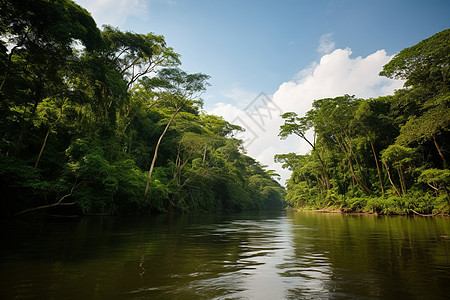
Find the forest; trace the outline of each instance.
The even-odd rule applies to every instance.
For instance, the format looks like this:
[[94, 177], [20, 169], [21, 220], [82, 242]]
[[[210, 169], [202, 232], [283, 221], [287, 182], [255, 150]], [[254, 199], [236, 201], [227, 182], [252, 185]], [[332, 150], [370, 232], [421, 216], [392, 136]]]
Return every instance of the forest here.
[[140, 34], [104, 25], [100, 30], [88, 11], [69, 0], [2, 0], [0, 15], [0, 188], [0, 215], [11, 216], [34, 212], [64, 213], [94, 215], [143, 214], [162, 212], [196, 212], [282, 208], [286, 205], [301, 210], [332, 210], [386, 214], [438, 215], [450, 213], [450, 171], [448, 162], [450, 113], [450, 28], [396, 54], [379, 75], [406, 81], [403, 87], [393, 95], [364, 99], [349, 95], [315, 100], [311, 109], [303, 117], [294, 112], [285, 112], [279, 134], [281, 139], [294, 135], [312, 148], [308, 154], [289, 153], [276, 155], [274, 159], [292, 172], [285, 189], [275, 180], [277, 174], [245, 154], [243, 141], [234, 137], [242, 128], [204, 111], [201, 97], [209, 85], [209, 76], [202, 73], [188, 73], [181, 69], [181, 56], [166, 43], [163, 36], [152, 33]]
[[0, 19], [0, 188], [1, 192], [0, 209], [2, 216], [13, 216], [33, 212], [97, 215], [142, 214], [161, 212], [194, 212], [280, 208], [284, 206], [284, 188], [275, 180], [276, 174], [246, 154], [241, 141], [232, 137], [242, 128], [203, 111], [201, 96], [208, 86], [209, 75], [201, 73], [189, 74], [181, 69], [181, 56], [165, 42], [163, 35], [126, 32], [110, 26], [99, 29], [90, 14], [83, 8], [69, 0], [7, 0], [1, 2]]
[[305, 155], [290, 153], [276, 155], [275, 160], [293, 172], [287, 184], [286, 202], [289, 206], [304, 210], [337, 210], [347, 212], [364, 212], [386, 214], [434, 215], [450, 213], [450, 174], [448, 156], [450, 145], [449, 127], [450, 123], [450, 28], [401, 51], [383, 68], [379, 75], [406, 81], [404, 86], [393, 95], [364, 99], [349, 95], [315, 100], [311, 109], [303, 117], [294, 112], [287, 112], [282, 115], [284, 123], [280, 128], [279, 135], [281, 139], [294, 135], [311, 147], [310, 153]]

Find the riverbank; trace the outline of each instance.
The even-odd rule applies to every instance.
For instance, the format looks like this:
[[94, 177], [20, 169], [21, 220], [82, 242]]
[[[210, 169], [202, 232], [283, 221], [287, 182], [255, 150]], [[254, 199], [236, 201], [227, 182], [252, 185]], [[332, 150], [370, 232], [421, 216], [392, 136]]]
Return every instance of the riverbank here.
[[371, 211], [360, 209], [362, 210], [353, 210], [346, 207], [337, 207], [331, 206], [319, 208], [309, 206], [289, 208], [296, 212], [313, 212], [317, 213], [338, 214], [361, 215], [385, 215], [396, 216], [394, 215], [403, 216], [410, 216], [433, 217], [437, 216], [444, 217], [450, 217], [449, 209], [449, 205], [445, 205], [436, 211], [429, 213], [423, 213], [411, 208], [408, 210], [403, 210], [400, 212], [395, 210], [391, 210]]

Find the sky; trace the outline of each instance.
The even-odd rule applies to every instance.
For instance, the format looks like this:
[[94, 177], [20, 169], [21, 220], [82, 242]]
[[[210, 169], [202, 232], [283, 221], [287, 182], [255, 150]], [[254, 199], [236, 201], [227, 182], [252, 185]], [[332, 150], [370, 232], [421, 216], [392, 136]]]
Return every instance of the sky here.
[[297, 137], [280, 140], [278, 134], [282, 120], [279, 114], [292, 110], [301, 116], [310, 109], [313, 100], [349, 94], [364, 98], [393, 94], [396, 89], [402, 88], [403, 82], [377, 76], [381, 69], [392, 57], [403, 49], [414, 45], [440, 31], [450, 28], [450, 0], [280, 0], [276, 1], [254, 0], [74, 0], [89, 11], [99, 26], [109, 24], [122, 30], [143, 33], [153, 32], [164, 36], [168, 45], [181, 55], [182, 69], [190, 73], [204, 73], [211, 76], [209, 89], [202, 96], [206, 112], [222, 116], [228, 121], [243, 127], [247, 130], [235, 136], [244, 140], [248, 154], [281, 175], [280, 183], [284, 184], [291, 174], [272, 159], [275, 154], [293, 152], [303, 155], [310, 150], [307, 144]]

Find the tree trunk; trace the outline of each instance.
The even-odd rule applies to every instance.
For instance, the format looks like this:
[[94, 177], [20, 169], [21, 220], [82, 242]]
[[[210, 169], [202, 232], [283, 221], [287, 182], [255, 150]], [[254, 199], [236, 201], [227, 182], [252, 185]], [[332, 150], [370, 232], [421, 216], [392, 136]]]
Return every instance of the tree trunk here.
[[313, 144], [308, 140], [304, 134], [296, 134], [304, 140], [311, 146], [314, 153], [316, 153], [319, 160], [323, 168], [323, 172], [326, 179], [326, 183], [327, 189], [328, 191], [330, 188], [329, 177], [326, 166], [320, 155], [318, 151], [316, 151], [315, 144], [315, 135], [314, 138]]
[[446, 166], [447, 168], [447, 163], [445, 158], [442, 152], [438, 143], [437, 143], [435, 135], [433, 135], [433, 141], [440, 156], [443, 162], [445, 168]]
[[381, 187], [382, 195], [384, 195], [384, 189], [381, 176], [381, 172], [378, 161], [374, 147], [374, 146], [371, 140], [369, 139], [373, 154], [375, 162], [376, 162], [377, 171], [379, 179], [380, 187]]
[[174, 180], [176, 180], [179, 185], [181, 181], [181, 174], [182, 170], [189, 160], [189, 157], [188, 160], [187, 158], [183, 164], [181, 164], [181, 159], [180, 162], [181, 165], [179, 165], [177, 170], [174, 175]]
[[206, 160], [207, 145], [205, 144], [203, 155], [202, 164], [204, 164]]
[[347, 159], [349, 164], [349, 168], [352, 176], [352, 179], [369, 195], [373, 194], [373, 192], [368, 188], [365, 185], [355, 174], [351, 160], [351, 153], [347, 152], [345, 148], [339, 140], [339, 139], [336, 135], [336, 140], [337, 142]]
[[352, 167], [352, 170], [351, 170], [355, 179], [355, 180], [360, 187], [369, 195], [373, 194], [373, 192], [368, 188], [365, 185], [359, 178], [355, 176], [353, 169]]
[[158, 152], [158, 151], [161, 141], [175, 117], [178, 113], [180, 111], [181, 107], [179, 109], [178, 107], [167, 124], [163, 132], [159, 138], [157, 144], [155, 148], [154, 155], [151, 164], [149, 172], [146, 186], [144, 194], [144, 198], [146, 198], [148, 194], [149, 187], [151, 180], [152, 174], [156, 160]]
[[[320, 162], [323, 169], [322, 171], [323, 173], [324, 179], [325, 177], [326, 189], [328, 190], [330, 189], [329, 174], [328, 176], [327, 168], [319, 153], [317, 151], [317, 156]], [[314, 152], [316, 153], [315, 149]]]
[[388, 165], [383, 161], [383, 163], [386, 169], [388, 176], [389, 180], [391, 184], [394, 189], [394, 190], [399, 197], [401, 197], [401, 195], [393, 182], [391, 178], [391, 175], [390, 174]]
[[175, 171], [173, 175], [173, 179], [177, 181], [178, 185], [180, 182], [181, 176], [181, 172], [185, 165], [186, 165], [190, 158], [188, 157], [182, 164], [182, 161], [180, 157], [180, 152], [181, 150], [179, 145], [178, 150], [178, 152], [175, 164], [177, 166], [177, 170]]
[[35, 168], [37, 168], [38, 165], [45, 147], [48, 139], [48, 137], [50, 133], [52, 128], [58, 123], [62, 116], [62, 108], [61, 110], [58, 117], [53, 124], [49, 127], [45, 137], [39, 154], [35, 164], [34, 167]]
[[362, 176], [363, 174], [362, 169], [360, 164], [353, 150], [352, 145], [351, 138], [345, 133], [344, 133], [348, 141], [348, 147], [350, 155], [352, 155], [359, 170], [361, 174]]
[[401, 185], [402, 192], [403, 194], [407, 194], [407, 190], [405, 180], [403, 169], [401, 165], [398, 168], [398, 172]]
[[403, 196], [405, 193], [404, 186], [403, 182], [402, 173], [399, 166], [398, 168], [397, 166], [397, 171], [400, 183], [400, 186], [402, 194]]
[[47, 140], [50, 133], [51, 128], [48, 128], [47, 132], [46, 134], [42, 145], [38, 156], [34, 166], [34, 168], [38, 168], [37, 167], [41, 158], [43, 152], [46, 145]]

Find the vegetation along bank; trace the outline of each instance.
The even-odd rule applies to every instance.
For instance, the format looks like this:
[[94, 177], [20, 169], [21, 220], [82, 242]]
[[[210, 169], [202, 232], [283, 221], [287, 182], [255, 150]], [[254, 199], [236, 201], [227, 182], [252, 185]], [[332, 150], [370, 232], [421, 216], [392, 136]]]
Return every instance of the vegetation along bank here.
[[[405, 80], [404, 88], [396, 91], [394, 95], [368, 99], [361, 99], [348, 95], [332, 98], [315, 100], [311, 109], [302, 117], [293, 112], [283, 113], [284, 124], [280, 128], [279, 136], [283, 139], [293, 134], [311, 146], [311, 152], [305, 156], [292, 153], [275, 155], [276, 161], [283, 163], [283, 167], [293, 171], [287, 185], [286, 203], [294, 208], [314, 210], [318, 209], [341, 210], [347, 212], [373, 212], [385, 214], [418, 214], [423, 215], [450, 214], [450, 174], [448, 156], [450, 145], [450, 29], [446, 29], [409, 48], [403, 50], [384, 66], [379, 75]], [[309, 138], [308, 131], [314, 131], [314, 138]]]
[[53, 213], [114, 214], [129, 214], [177, 211], [209, 211], [280, 208], [284, 205], [284, 188], [272, 177], [273, 173], [242, 151], [242, 141], [232, 138], [232, 133], [243, 129], [202, 111], [201, 93], [207, 88], [209, 76], [201, 73], [189, 74], [180, 69], [180, 55], [167, 45], [163, 36], [152, 33], [142, 34], [121, 31], [109, 26], [98, 29], [95, 22], [86, 10], [69, 0], [4, 0], [0, 12], [0, 160], [0, 211], [4, 217], [36, 211], [47, 211]]

